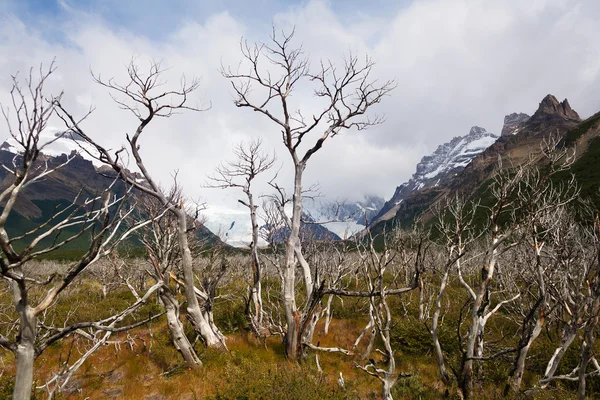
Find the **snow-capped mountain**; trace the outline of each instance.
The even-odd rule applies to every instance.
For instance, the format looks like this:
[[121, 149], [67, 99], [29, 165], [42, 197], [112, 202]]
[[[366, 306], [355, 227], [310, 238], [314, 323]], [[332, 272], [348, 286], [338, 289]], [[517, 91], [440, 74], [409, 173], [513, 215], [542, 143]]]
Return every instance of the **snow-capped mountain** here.
[[365, 228], [365, 221], [369, 222], [375, 217], [385, 204], [385, 200], [377, 196], [369, 196], [365, 195], [362, 201], [334, 201], [314, 200], [308, 199], [303, 202], [304, 212], [312, 219], [341, 238], [348, 238], [358, 232]]
[[423, 157], [417, 165], [416, 170], [410, 180], [397, 187], [395, 193], [376, 216], [374, 221], [387, 220], [394, 216], [400, 204], [413, 192], [426, 188], [436, 186], [446, 181], [464, 169], [471, 161], [475, 157], [489, 147], [498, 139], [497, 135], [488, 132], [483, 128], [474, 125], [466, 136], [455, 137], [450, 141], [441, 145], [430, 155]]
[[[62, 129], [53, 127], [48, 127], [40, 133], [38, 146], [41, 150], [41, 153], [49, 157], [57, 157], [63, 155], [72, 155], [76, 153], [82, 158], [91, 162], [97, 168], [104, 165], [91, 155], [97, 153], [95, 149], [74, 132], [66, 132]], [[7, 137], [2, 144], [2, 149], [16, 154], [21, 148], [13, 137]]]
[[[348, 238], [365, 228], [365, 217], [369, 221], [378, 213], [385, 203], [384, 199], [376, 196], [364, 196], [364, 200], [351, 202], [343, 201], [330, 201], [322, 199], [303, 199], [303, 219], [306, 223], [306, 229], [319, 238], [332, 238], [336, 240]], [[203, 213], [206, 226], [228, 244], [237, 247], [245, 247], [251, 242], [251, 226], [249, 214], [247, 208], [240, 206], [236, 208], [231, 208], [209, 206]], [[258, 213], [259, 217], [259, 224], [264, 223], [261, 219], [262, 211], [259, 207]], [[265, 240], [260, 239], [260, 245], [266, 245]], [[291, 215], [291, 208], [285, 211]], [[282, 241], [286, 233], [282, 231]]]

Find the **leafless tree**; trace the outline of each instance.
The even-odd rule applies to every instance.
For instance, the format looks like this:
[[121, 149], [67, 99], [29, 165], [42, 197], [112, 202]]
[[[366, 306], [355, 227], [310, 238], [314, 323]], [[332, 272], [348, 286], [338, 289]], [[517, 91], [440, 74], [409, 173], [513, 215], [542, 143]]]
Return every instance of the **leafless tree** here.
[[522, 291], [529, 296], [521, 296], [521, 300], [527, 297], [533, 299], [523, 311], [522, 327], [520, 340], [518, 345], [513, 369], [510, 374], [509, 384], [510, 390], [514, 393], [519, 393], [528, 352], [534, 342], [541, 333], [545, 323], [553, 308], [550, 303], [547, 287], [553, 281], [564, 278], [561, 271], [550, 267], [543, 253], [546, 244], [553, 245], [545, 240], [556, 227], [561, 218], [561, 214], [567, 213], [566, 206], [579, 196], [579, 188], [573, 179], [565, 184], [553, 184], [550, 178], [556, 172], [566, 170], [569, 166], [568, 162], [558, 166], [551, 164], [551, 171], [545, 173], [543, 177], [538, 168], [533, 168], [523, 180], [522, 191], [518, 194], [522, 203], [521, 212], [527, 213], [522, 224], [524, 243], [527, 248], [533, 249], [533, 260], [529, 263], [522, 263], [518, 269], [525, 280]]
[[[331, 243], [331, 241], [325, 241], [320, 245], [321, 249], [318, 255], [321, 266], [314, 266], [325, 281], [326, 289], [341, 288], [345, 288], [349, 277], [351, 277], [357, 269], [358, 260], [351, 256], [350, 245], [351, 241], [344, 241], [341, 243]], [[321, 318], [324, 317], [324, 321], [323, 334], [328, 334], [330, 325], [333, 316], [332, 303], [335, 297], [343, 301], [342, 297], [336, 295], [330, 294], [327, 298], [326, 304], [321, 313]]]
[[[548, 284], [548, 297], [556, 301], [556, 322], [560, 335], [560, 341], [547, 364], [543, 378], [532, 388], [525, 392], [529, 394], [546, 388], [554, 381], [567, 381], [578, 382], [578, 399], [585, 399], [587, 378], [600, 375], [600, 366], [592, 351], [594, 345], [599, 312], [599, 302], [598, 279], [600, 268], [598, 237], [600, 230], [600, 224], [597, 215], [591, 225], [588, 220], [582, 223], [575, 220], [572, 215], [559, 216], [559, 229], [555, 229], [548, 237], [554, 245], [549, 257], [555, 263], [553, 267], [560, 268], [561, 278]], [[559, 375], [556, 372], [565, 354], [574, 342], [578, 334], [581, 338], [578, 363], [571, 372]], [[592, 371], [588, 370], [591, 363]]]
[[[79, 357], [72, 361], [74, 354], [72, 350], [76, 340], [73, 340], [68, 348], [67, 354], [64, 360], [61, 358], [58, 370], [42, 385], [35, 388], [47, 390], [48, 395], [48, 399], [53, 399], [56, 392], [61, 392], [65, 390], [74, 375], [90, 356], [91, 356], [100, 348], [108, 343], [119, 344], [123, 341], [109, 341], [113, 334], [125, 330], [119, 327], [121, 322], [136, 313], [140, 307], [147, 303], [150, 298], [156, 293], [160, 286], [159, 283], [145, 289], [145, 293], [138, 292], [128, 281], [126, 274], [120, 272], [116, 275], [120, 277], [122, 285], [126, 286], [133, 296], [135, 300], [128, 308], [119, 313], [118, 317], [107, 321], [106, 326], [108, 330], [101, 326], [94, 325], [87, 327], [81, 327], [74, 332], [80, 340], [84, 344]], [[153, 319], [163, 314], [158, 314], [148, 319], [148, 321]], [[119, 257], [109, 256], [114, 259]]]
[[[292, 44], [294, 33], [277, 35], [274, 28], [269, 44], [251, 45], [242, 42], [241, 49], [243, 58], [248, 67], [245, 71], [222, 67], [222, 74], [230, 80], [237, 97], [235, 101], [236, 106], [250, 109], [263, 115], [281, 130], [283, 144], [290, 156], [294, 169], [292, 204], [292, 216], [286, 220], [290, 234], [286, 240], [285, 250], [286, 258], [283, 276], [283, 291], [286, 325], [285, 347], [287, 356], [293, 360], [301, 355], [303, 328], [313, 318], [310, 304], [314, 304], [314, 296], [317, 291], [310, 267], [303, 262], [302, 251], [299, 237], [302, 214], [303, 174], [310, 158], [320, 150], [326, 141], [345, 130], [353, 128], [364, 129], [382, 122], [381, 118], [366, 118], [367, 111], [382, 100], [395, 86], [394, 82], [379, 83], [370, 76], [375, 63], [369, 57], [362, 64], [356, 56], [350, 56], [341, 69], [329, 61], [322, 61], [315, 72], [311, 71], [308, 59], [304, 57], [302, 48], [294, 48]], [[314, 85], [314, 95], [326, 105], [310, 118], [305, 117], [301, 110], [294, 109], [292, 93], [304, 84]], [[298, 261], [303, 271], [307, 300], [304, 308], [300, 311], [296, 303], [295, 272]], [[317, 139], [303, 152], [300, 146], [311, 139], [312, 134], [318, 134]]]
[[[132, 136], [126, 135], [128, 146], [112, 153], [92, 139], [83, 129], [79, 120], [72, 115], [58, 102], [59, 115], [63, 120], [70, 131], [78, 135], [95, 148], [96, 152], [93, 156], [113, 169], [122, 181], [144, 194], [156, 198], [164, 208], [177, 216], [178, 242], [182, 259], [182, 267], [187, 303], [187, 314], [194, 328], [208, 346], [215, 347], [224, 347], [223, 334], [210, 322], [213, 318], [208, 309], [200, 304], [207, 297], [206, 293], [197, 294], [198, 289], [194, 285], [193, 261], [187, 234], [194, 226], [188, 227], [189, 211], [185, 207], [185, 203], [182, 198], [170, 195], [180, 193], [176, 188], [166, 193], [160, 187], [147, 168], [140, 152], [140, 141], [146, 127], [157, 118], [168, 118], [185, 110], [201, 111], [202, 109], [188, 105], [189, 97], [199, 86], [199, 80], [192, 80], [189, 84], [183, 77], [179, 89], [169, 90], [164, 89], [163, 75], [165, 71], [160, 62], [151, 62], [147, 73], [142, 72], [133, 59], [127, 68], [128, 78], [127, 83], [121, 84], [112, 79], [105, 80], [100, 76], [94, 76], [95, 81], [117, 95], [113, 99], [121, 108], [131, 113], [138, 119], [139, 123]], [[124, 165], [123, 155], [126, 150], [130, 152], [143, 179], [136, 178]]]
[[[579, 364], [574, 372], [577, 374], [578, 386], [578, 399], [582, 400], [586, 398], [586, 381], [588, 377], [600, 375], [600, 365], [593, 355], [593, 349], [596, 339], [596, 331], [600, 317], [600, 217], [596, 214], [593, 226], [593, 234], [591, 235], [594, 259], [590, 263], [587, 281], [586, 298], [583, 311], [584, 311], [583, 340], [580, 350]], [[591, 362], [594, 368], [593, 372], [588, 372], [588, 367]]]
[[[177, 218], [173, 213], [168, 213], [161, 218], [154, 220], [153, 224], [142, 230], [138, 230], [138, 236], [148, 252], [151, 268], [145, 272], [159, 285], [158, 294], [160, 302], [165, 307], [167, 323], [173, 344], [183, 357], [188, 367], [195, 368], [201, 366], [201, 362], [184, 331], [184, 327], [180, 319], [180, 303], [170, 283], [176, 266], [180, 263], [181, 258], [179, 252]], [[162, 209], [162, 205], [153, 197], [145, 196], [142, 200], [142, 214], [154, 214]]]
[[[473, 394], [473, 362], [476, 357], [482, 357], [481, 350], [476, 350], [482, 348], [485, 325], [490, 316], [509, 300], [504, 300], [498, 303], [496, 307], [490, 310], [490, 286], [494, 278], [499, 256], [518, 244], [514, 239], [514, 231], [518, 224], [514, 216], [514, 196], [518, 190], [526, 170], [526, 166], [521, 165], [513, 169], [500, 170], [496, 175], [490, 188], [490, 192], [495, 202], [489, 210], [490, 223], [486, 237], [489, 241], [482, 262], [481, 275], [478, 288], [474, 289], [463, 279], [460, 280], [469, 293], [472, 299], [471, 312], [471, 319], [469, 323], [469, 329], [461, 363], [460, 374], [460, 384], [463, 396], [470, 399]], [[501, 219], [507, 215], [511, 218], [508, 223], [502, 223]]]
[[[57, 210], [47, 220], [21, 235], [13, 235], [7, 225], [8, 217], [14, 213], [20, 194], [26, 189], [68, 164], [73, 158], [68, 156], [65, 162], [55, 165], [40, 155], [41, 151], [52, 142], [61, 139], [60, 135], [46, 143], [41, 136], [51, 118], [55, 116], [61, 96], [47, 98], [44, 92], [44, 85], [54, 71], [54, 63], [47, 69], [40, 68], [39, 76], [34, 77], [33, 69], [25, 79], [25, 88], [14, 75], [11, 93], [11, 108], [1, 107], [10, 135], [16, 143], [18, 153], [13, 159], [11, 164], [1, 166], [7, 173], [6, 183], [0, 194], [0, 202], [5, 205], [0, 215], [0, 247], [2, 254], [0, 261], [0, 274], [11, 288], [19, 325], [14, 340], [0, 334], [0, 345], [14, 353], [16, 360], [16, 373], [13, 399], [28, 399], [31, 395], [35, 359], [52, 344], [78, 330], [90, 327], [109, 332], [121, 331], [138, 325], [116, 326], [130, 310], [125, 310], [100, 321], [83, 322], [57, 327], [45, 324], [41, 319], [61, 294], [79, 278], [86, 268], [111, 252], [117, 244], [146, 222], [127, 229], [122, 229], [124, 219], [131, 214], [133, 207], [111, 192], [112, 186], [108, 181], [105, 191], [85, 199], [80, 193], [71, 205]], [[67, 267], [63, 274], [40, 276], [25, 267], [33, 260], [50, 253], [77, 239], [88, 242], [87, 250], [81, 258]], [[32, 303], [31, 292], [43, 287], [50, 287], [37, 305]], [[17, 244], [22, 245], [22, 250], [17, 250]]]
[[578, 333], [587, 322], [589, 298], [590, 293], [588, 285], [589, 279], [593, 277], [596, 255], [593, 249], [593, 237], [585, 226], [578, 222], [571, 213], [562, 213], [555, 216], [556, 226], [549, 232], [545, 253], [551, 268], [557, 271], [558, 276], [556, 280], [548, 282], [547, 288], [548, 298], [554, 301], [556, 307], [554, 322], [559, 335], [559, 342], [548, 362], [545, 369], [544, 375], [534, 387], [525, 392], [529, 393], [547, 388], [554, 380], [578, 380], [577, 370], [565, 375], [556, 375], [557, 370], [566, 352], [574, 342]]
[[451, 271], [456, 264], [457, 270], [461, 272], [460, 263], [466, 252], [465, 248], [476, 238], [474, 222], [478, 204], [466, 202], [462, 196], [456, 195], [446, 200], [445, 204], [438, 214], [437, 228], [442, 238], [445, 251], [443, 265], [439, 273], [441, 274], [439, 288], [435, 301], [435, 306], [429, 330], [432, 336], [441, 379], [447, 385], [450, 381], [450, 376], [446, 368], [444, 355], [438, 336], [443, 297], [451, 277]]
[[[379, 379], [382, 385], [382, 398], [386, 400], [392, 400], [392, 389], [399, 379], [410, 376], [410, 374], [402, 373], [396, 373], [396, 362], [390, 334], [392, 323], [392, 315], [387, 296], [395, 289], [388, 288], [385, 278], [386, 272], [393, 264], [396, 253], [392, 251], [384, 244], [384, 249], [380, 254], [376, 251], [373, 244], [374, 240], [369, 229], [369, 240], [367, 245], [357, 247], [362, 261], [360, 269], [367, 286], [367, 291], [373, 293], [378, 292], [378, 296], [369, 296], [370, 316], [370, 326], [374, 333], [367, 349], [366, 355], [371, 352], [376, 334], [383, 345], [383, 350], [376, 349], [383, 356], [388, 368], [378, 367], [374, 359], [370, 358], [368, 364], [364, 365], [355, 362], [355, 366], [370, 375]], [[416, 252], [423, 250], [421, 242]]]
[[[248, 208], [250, 215], [252, 231], [252, 239], [250, 243], [251, 264], [253, 279], [250, 291], [248, 308], [249, 318], [252, 328], [256, 334], [262, 335], [263, 327], [263, 308], [261, 279], [262, 269], [258, 251], [259, 245], [259, 227], [257, 213], [258, 206], [252, 191], [252, 183], [257, 176], [271, 168], [275, 161], [275, 157], [264, 153], [261, 149], [262, 140], [256, 139], [246, 145], [242, 143], [235, 146], [234, 153], [237, 160], [227, 162], [218, 167], [213, 175], [209, 177], [211, 182], [206, 186], [218, 188], [240, 188], [246, 196], [245, 200], [239, 199], [238, 202]], [[253, 311], [250, 306], [250, 302], [253, 306]]]
[[564, 185], [555, 186], [551, 180], [554, 175], [567, 169], [573, 161], [573, 154], [565, 150], [558, 149], [556, 140], [550, 138], [542, 141], [541, 151], [537, 156], [532, 154], [529, 159], [520, 165], [503, 167], [501, 158], [499, 161], [499, 168], [489, 189], [494, 202], [489, 209], [490, 223], [484, 236], [489, 240], [482, 262], [481, 277], [477, 291], [473, 290], [463, 279], [461, 282], [470, 294], [472, 299], [470, 327], [464, 351], [461, 372], [461, 388], [464, 396], [468, 398], [472, 396], [473, 386], [473, 360], [483, 358], [483, 335], [486, 322], [500, 306], [521, 298], [522, 293], [517, 289], [515, 296], [504, 299], [490, 310], [490, 286], [495, 278], [496, 268], [502, 255], [532, 237], [532, 246], [538, 249], [534, 265], [538, 300], [526, 314], [522, 324], [521, 340], [516, 348], [505, 351], [517, 353], [510, 385], [513, 391], [519, 390], [528, 350], [541, 331], [547, 309], [547, 301], [544, 277], [544, 267], [541, 262], [541, 250], [544, 245], [540, 238], [543, 219], [547, 221], [557, 210], [575, 199], [578, 195], [578, 188], [572, 181]]

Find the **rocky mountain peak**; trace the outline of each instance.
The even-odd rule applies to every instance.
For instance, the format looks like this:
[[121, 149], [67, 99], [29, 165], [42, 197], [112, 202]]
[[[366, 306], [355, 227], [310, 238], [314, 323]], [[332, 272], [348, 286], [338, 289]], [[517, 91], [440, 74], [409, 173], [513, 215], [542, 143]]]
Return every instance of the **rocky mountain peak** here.
[[478, 126], [474, 126], [470, 128], [469, 136], [480, 135], [481, 135], [487, 132], [486, 129], [483, 128]]
[[376, 216], [375, 221], [382, 220], [393, 217], [400, 204], [409, 197], [411, 193], [424, 189], [436, 187], [464, 169], [470, 163], [472, 159], [496, 142], [498, 136], [479, 126], [473, 126], [467, 135], [455, 137], [448, 142], [441, 145], [431, 154], [423, 157], [416, 167], [416, 171], [412, 176], [410, 180], [397, 187], [395, 193]]
[[12, 146], [6, 141], [4, 141], [0, 146], [0, 150], [10, 151]]
[[520, 126], [529, 120], [530, 116], [524, 113], [512, 113], [504, 117], [504, 123], [503, 128], [501, 132], [501, 136], [509, 136], [515, 134], [520, 130]]
[[550, 117], [554, 116], [558, 116], [563, 118], [577, 121], [581, 121], [581, 119], [577, 113], [571, 107], [567, 99], [560, 103], [554, 95], [548, 94], [540, 103], [538, 109], [533, 116], [532, 119], [538, 119]]

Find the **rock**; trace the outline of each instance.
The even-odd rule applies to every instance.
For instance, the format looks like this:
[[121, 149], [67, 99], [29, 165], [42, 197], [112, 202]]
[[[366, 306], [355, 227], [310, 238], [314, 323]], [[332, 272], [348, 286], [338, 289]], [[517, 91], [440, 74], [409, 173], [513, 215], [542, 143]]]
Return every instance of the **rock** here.
[[577, 113], [571, 107], [567, 99], [565, 99], [562, 103], [557, 100], [555, 96], [548, 94], [540, 103], [538, 109], [533, 116], [531, 120], [537, 120], [546, 118], [551, 117], [561, 117], [565, 119], [577, 121], [581, 121], [581, 119]]
[[392, 218], [402, 202], [412, 194], [418, 191], [434, 188], [443, 183], [465, 168], [476, 156], [495, 143], [498, 138], [495, 134], [488, 132], [483, 128], [478, 126], [473, 126], [467, 135], [455, 137], [450, 141], [441, 145], [430, 155], [423, 157], [417, 165], [415, 173], [410, 180], [397, 187], [393, 196], [383, 207], [374, 219], [374, 223]]
[[81, 379], [73, 378], [71, 379], [70, 379], [68, 383], [62, 388], [61, 393], [67, 395], [72, 395], [80, 391], [82, 387], [83, 383]]
[[113, 370], [106, 373], [105, 378], [107, 382], [112, 383], [117, 383], [121, 382], [121, 381], [124, 376], [124, 372], [120, 370]]
[[166, 398], [164, 395], [160, 394], [153, 394], [145, 396], [145, 400], [166, 400]]
[[530, 116], [524, 113], [511, 113], [513, 114], [506, 115], [504, 119], [504, 123], [503, 128], [501, 132], [501, 136], [509, 136], [518, 133], [522, 124], [526, 123], [530, 118]]
[[118, 387], [106, 389], [102, 392], [107, 398], [120, 398], [122, 394], [123, 390], [123, 386], [120, 386]]

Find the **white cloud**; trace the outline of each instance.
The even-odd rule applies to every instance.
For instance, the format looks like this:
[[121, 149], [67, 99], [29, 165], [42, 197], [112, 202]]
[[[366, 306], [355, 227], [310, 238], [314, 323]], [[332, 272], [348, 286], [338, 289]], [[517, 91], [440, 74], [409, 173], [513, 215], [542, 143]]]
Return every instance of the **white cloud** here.
[[[209, 206], [233, 205], [239, 193], [201, 188], [206, 176], [222, 161], [231, 158], [231, 146], [239, 140], [262, 135], [266, 149], [278, 149], [278, 165], [284, 165], [280, 177], [289, 174], [287, 154], [281, 150], [279, 130], [254, 112], [233, 107], [230, 85], [218, 72], [221, 63], [235, 66], [240, 58], [239, 41], [242, 36], [255, 40], [267, 40], [273, 20], [279, 29], [296, 25], [296, 38], [316, 64], [320, 57], [339, 61], [350, 50], [358, 54], [370, 53], [378, 63], [374, 72], [382, 79], [397, 78], [399, 88], [374, 111], [387, 114], [387, 123], [364, 132], [347, 132], [330, 140], [311, 162], [306, 171], [306, 184], [320, 182], [322, 192], [332, 198], [360, 199], [364, 193], [390, 197], [395, 187], [410, 177], [419, 159], [453, 136], [467, 134], [471, 125], [480, 125], [493, 132], [500, 133], [503, 115], [516, 111], [532, 113], [543, 96], [550, 92], [561, 98], [568, 97], [572, 106], [584, 117], [600, 110], [600, 97], [596, 89], [600, 83], [600, 47], [596, 44], [600, 33], [600, 6], [595, 0], [418, 0], [384, 15], [365, 7], [355, 12], [339, 12], [343, 5], [315, 0], [288, 8], [277, 14], [245, 18], [230, 11], [207, 15], [192, 8], [171, 27], [160, 27], [163, 36], [141, 35], [129, 29], [126, 21], [108, 23], [99, 16], [78, 10], [74, 2], [68, 3], [67, 17], [57, 19], [52, 31], [61, 35], [46, 37], [43, 27], [27, 24], [8, 12], [0, 21], [0, 90], [0, 100], [6, 102], [11, 74], [56, 58], [59, 69], [49, 87], [56, 92], [65, 89], [65, 101], [75, 114], [83, 115], [91, 104], [97, 108], [84, 125], [91, 135], [109, 147], [117, 148], [124, 140], [124, 133], [133, 131], [136, 121], [113, 104], [105, 89], [93, 83], [88, 68], [107, 77], [123, 78], [126, 63], [135, 54], [142, 65], [152, 57], [171, 67], [166, 77], [176, 83], [181, 75], [202, 77], [201, 87], [192, 101], [212, 104], [210, 111], [180, 115], [153, 124], [142, 141], [142, 151], [152, 172], [167, 186], [176, 169], [189, 197], [206, 199]], [[301, 107], [312, 108], [316, 104], [306, 91], [297, 92], [295, 99]], [[258, 185], [259, 192], [269, 190], [263, 179]], [[8, 135], [1, 125], [0, 134]]]

